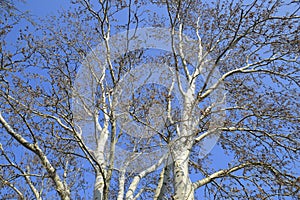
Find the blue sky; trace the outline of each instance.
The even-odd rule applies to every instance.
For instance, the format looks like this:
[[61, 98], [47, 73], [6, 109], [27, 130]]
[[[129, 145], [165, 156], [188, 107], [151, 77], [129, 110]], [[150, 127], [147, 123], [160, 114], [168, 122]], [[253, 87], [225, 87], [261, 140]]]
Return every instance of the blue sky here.
[[[15, 5], [18, 9], [24, 12], [29, 11], [29, 15], [33, 17], [34, 18], [42, 17], [42, 18], [47, 16], [48, 15], [54, 15], [56, 14], [58, 10], [68, 9], [70, 5], [69, 0], [27, 0], [26, 4], [20, 2]], [[221, 148], [217, 146], [215, 146], [211, 153], [214, 154], [213, 159], [211, 166], [212, 166], [217, 169], [221, 168], [222, 167], [227, 167], [227, 163], [231, 160], [230, 156], [226, 156]], [[17, 29], [23, 27], [24, 25], [25, 24], [20, 24], [18, 28], [17, 26], [14, 31], [10, 34], [9, 40], [13, 42], [17, 33]], [[196, 180], [198, 179], [197, 175], [193, 175], [191, 180]], [[283, 10], [280, 12], [287, 12], [287, 10]]]
[[[56, 15], [58, 11], [62, 11], [63, 9], [67, 10], [70, 5], [71, 7], [70, 1], [68, 0], [28, 0], [26, 3], [20, 2], [14, 5], [22, 12], [28, 11], [29, 12], [29, 16], [33, 17], [34, 19], [47, 17], [47, 15]], [[226, 156], [223, 152], [221, 148], [217, 146], [215, 146], [211, 152], [211, 153], [215, 155], [213, 157], [214, 159], [211, 165], [215, 168], [218, 169], [222, 167], [226, 167], [228, 162], [229, 160], [230, 162], [230, 157]], [[27, 24], [21, 23], [10, 33], [9, 41], [14, 42], [18, 33], [18, 29], [23, 28], [28, 24], [26, 23]], [[199, 179], [199, 175], [195, 174], [191, 176], [192, 181], [195, 181]], [[199, 191], [198, 195], [201, 192]], [[150, 8], [153, 9], [155, 8]]]
[[44, 17], [50, 14], [55, 14], [57, 10], [59, 10], [63, 8], [65, 9], [69, 7], [67, 6], [70, 5], [69, 0], [28, 0], [24, 3], [22, 2], [18, 2], [16, 5], [16, 7], [22, 11], [30, 11], [30, 14], [34, 16], [43, 17]]

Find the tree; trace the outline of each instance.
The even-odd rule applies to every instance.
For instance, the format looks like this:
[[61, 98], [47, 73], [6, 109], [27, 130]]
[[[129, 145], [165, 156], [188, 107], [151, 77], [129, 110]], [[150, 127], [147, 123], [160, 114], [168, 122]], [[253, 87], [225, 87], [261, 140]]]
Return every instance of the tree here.
[[[99, 1], [77, 0], [69, 10], [32, 24], [20, 31], [15, 46], [1, 42], [1, 111], [0, 115], [1, 133], [0, 160], [1, 198], [40, 199], [75, 199], [79, 198], [110, 199], [246, 199], [299, 198], [299, 110], [299, 1], [233, 1], [226, 0], [209, 2], [197, 1]], [[7, 15], [7, 23], [14, 22], [15, 15]], [[217, 154], [222, 154], [224, 158], [216, 165]], [[9, 34], [5, 25], [1, 33]], [[7, 13], [6, 6], [0, 8]]]

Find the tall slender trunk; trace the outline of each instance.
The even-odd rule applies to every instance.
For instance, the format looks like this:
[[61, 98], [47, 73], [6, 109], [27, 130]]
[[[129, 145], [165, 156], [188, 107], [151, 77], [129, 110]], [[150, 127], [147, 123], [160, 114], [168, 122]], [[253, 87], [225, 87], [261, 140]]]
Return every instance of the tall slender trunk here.
[[94, 200], [103, 200], [104, 186], [104, 179], [101, 173], [97, 172], [96, 174], [96, 178], [94, 186]]
[[171, 192], [169, 190], [168, 188], [168, 184], [171, 183], [171, 179], [172, 179], [171, 173], [173, 172], [173, 165], [168, 165], [168, 162], [166, 162], [167, 164], [162, 170], [160, 176], [158, 186], [157, 186], [154, 198], [154, 200], [165, 200], [168, 198], [165, 195]]
[[[94, 188], [94, 200], [106, 200], [104, 195], [106, 191], [107, 187], [106, 178], [107, 173], [106, 169], [105, 154], [105, 149], [108, 138], [109, 133], [108, 129], [109, 123], [109, 116], [107, 115], [104, 116], [105, 120], [104, 124], [102, 128], [101, 127], [98, 121], [98, 114], [96, 111], [93, 116], [94, 118], [94, 124], [96, 132], [95, 133], [96, 138], [95, 136], [97, 146], [95, 151], [94, 152], [95, 157], [98, 163], [100, 164], [101, 168], [96, 170], [96, 174]], [[106, 108], [103, 108], [106, 113]], [[98, 135], [100, 131], [100, 136], [98, 136]]]
[[178, 152], [174, 152], [175, 157], [174, 158], [173, 170], [174, 176], [174, 194], [173, 198], [176, 200], [193, 200], [194, 198], [194, 187], [193, 189], [192, 183], [189, 177], [188, 167], [189, 155], [190, 152], [188, 148], [185, 148]]
[[105, 145], [104, 141], [106, 141], [107, 137], [101, 137], [101, 139], [102, 140], [98, 141], [97, 148], [95, 152], [95, 157], [98, 163], [100, 164], [101, 168], [100, 170], [99, 167], [96, 171], [95, 177], [94, 190], [94, 200], [105, 200], [104, 195], [106, 188], [107, 183], [106, 182], [106, 178], [107, 172], [105, 168], [105, 162], [104, 149]]
[[173, 198], [176, 200], [194, 200], [194, 189], [191, 181], [189, 175], [189, 160], [190, 152], [192, 148], [193, 144], [193, 132], [195, 124], [193, 123], [192, 116], [192, 107], [194, 100], [193, 94], [194, 88], [191, 86], [185, 95], [184, 100], [183, 121], [179, 134], [178, 132], [179, 139], [175, 142], [174, 147], [171, 151], [173, 151], [172, 155], [173, 157], [173, 174], [174, 194]]
[[95, 152], [95, 156], [97, 160], [100, 164], [101, 165], [101, 169], [97, 169], [96, 171], [94, 187], [94, 200], [106, 200], [105, 195], [104, 195], [107, 189], [107, 185], [106, 181], [107, 171], [105, 170], [104, 155], [104, 147], [98, 146], [97, 149], [98, 151]]

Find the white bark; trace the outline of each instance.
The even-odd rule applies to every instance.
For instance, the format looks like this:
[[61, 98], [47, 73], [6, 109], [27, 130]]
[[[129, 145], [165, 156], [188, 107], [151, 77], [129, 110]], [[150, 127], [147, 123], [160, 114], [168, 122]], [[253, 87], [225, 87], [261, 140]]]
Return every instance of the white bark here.
[[172, 165], [168, 165], [164, 167], [160, 174], [159, 183], [158, 183], [154, 197], [154, 200], [166, 200], [165, 194], [168, 194], [169, 192], [167, 188], [167, 184], [171, 182], [171, 171], [173, 170], [173, 166]]
[[[104, 104], [103, 108], [104, 116], [104, 123], [102, 128], [100, 124], [99, 125], [98, 116], [98, 112], [94, 110], [93, 119], [95, 127], [95, 138], [97, 147], [94, 153], [97, 162], [100, 163], [101, 169], [96, 170], [96, 175], [94, 187], [94, 200], [100, 200], [104, 199], [104, 193], [106, 182], [105, 175], [106, 177], [106, 171], [104, 171], [106, 166], [105, 157], [105, 149], [108, 138], [109, 132], [108, 127], [109, 129], [109, 117], [107, 113], [107, 108]], [[103, 92], [102, 96], [102, 100], [104, 103], [105, 99], [105, 95]], [[101, 91], [104, 91], [103, 87]], [[100, 170], [104, 170], [102, 172], [102, 174]], [[103, 86], [102, 83], [101, 86]]]
[[194, 200], [194, 188], [191, 181], [189, 177], [189, 173], [188, 169], [189, 165], [189, 159], [190, 153], [193, 143], [193, 139], [194, 124], [192, 118], [193, 113], [192, 111], [192, 107], [195, 100], [193, 95], [195, 90], [193, 83], [184, 95], [184, 102], [183, 115], [182, 117], [183, 121], [180, 132], [178, 133], [179, 139], [175, 142], [173, 147], [171, 150], [174, 162], [173, 167], [173, 174], [174, 194], [173, 198], [177, 200]]
[[165, 174], [166, 168], [162, 168], [164, 169], [161, 171], [158, 183], [154, 197], [154, 200], [162, 199], [161, 194], [162, 196], [163, 191], [164, 185], [163, 185], [165, 181], [164, 182], [165, 178]]
[[31, 151], [38, 156], [44, 168], [45, 168], [53, 182], [54, 182], [56, 190], [61, 198], [61, 199], [65, 200], [69, 200], [70, 198], [70, 192], [69, 188], [64, 187], [64, 185], [60, 178], [56, 172], [56, 169], [52, 166], [50, 162], [46, 156], [36, 143], [32, 144], [29, 142], [19, 134], [13, 130], [13, 129], [2, 116], [1, 111], [0, 113], [0, 122], [9, 134], [15, 139], [22, 145], [26, 148]]
[[94, 200], [101, 200], [103, 199], [104, 187], [104, 181], [105, 181], [102, 174], [99, 172], [96, 173], [96, 178], [94, 186]]
[[257, 162], [246, 162], [248, 163], [243, 163], [239, 165], [232, 167], [232, 168], [220, 170], [212, 174], [207, 177], [197, 181], [193, 183], [193, 187], [196, 189], [208, 183], [209, 183], [215, 179], [223, 177], [229, 174], [244, 168], [252, 166], [253, 167], [257, 166], [261, 166], [267, 169], [276, 175], [280, 174], [280, 172], [276, 169], [270, 165], [265, 163]]
[[16, 192], [18, 195], [20, 200], [25, 200], [25, 198], [21, 191], [15, 187], [12, 183], [4, 179], [0, 176], [0, 180], [2, 184], [6, 185]]
[[158, 164], [153, 165], [147, 169], [146, 169], [133, 178], [133, 179], [126, 194], [126, 199], [129, 200], [133, 200], [134, 198], [134, 194], [141, 179], [150, 173], [154, 171], [161, 165], [164, 160], [164, 158], [162, 158], [156, 163]]
[[123, 200], [124, 194], [125, 190], [124, 192], [125, 180], [125, 176], [126, 172], [125, 169], [120, 171], [119, 186], [119, 190], [117, 200]]
[[[109, 131], [105, 128], [104, 128], [101, 135], [100, 139], [97, 144], [97, 148], [95, 152], [95, 156], [98, 163], [100, 163], [101, 169], [102, 170], [106, 169], [105, 168], [105, 164], [104, 151], [105, 144], [107, 140], [108, 135], [107, 131]], [[104, 195], [104, 187], [106, 183], [105, 182], [105, 175], [103, 170], [101, 174], [101, 172], [100, 170], [96, 170], [96, 174], [94, 186], [94, 200], [102, 200]]]
[[[26, 182], [29, 186], [34, 195], [37, 200], [42, 200], [41, 196], [39, 192], [36, 188], [32, 182], [30, 178], [32, 175], [30, 173], [30, 169], [28, 165], [27, 168], [26, 172], [20, 167], [13, 162], [5, 152], [3, 148], [1, 143], [0, 142], [0, 147], [1, 153], [5, 158], [10, 165], [11, 166], [15, 168], [19, 171], [21, 172], [21, 174], [24, 178]], [[4, 179], [0, 177], [0, 178], [2, 182], [10, 187], [14, 186], [11, 184], [7, 184], [7, 183]], [[17, 188], [13, 188], [19, 195]], [[20, 198], [21, 199], [22, 199], [21, 195]]]
[[[23, 172], [24, 176], [25, 179], [30, 188], [34, 195], [36, 199], [37, 200], [42, 200], [42, 199], [41, 195], [32, 182], [30, 178], [30, 175], [25, 174], [24, 174], [23, 170], [19, 169], [19, 170]], [[29, 174], [30, 173], [30, 169], [28, 165], [27, 169], [27, 173]], [[67, 186], [66, 184], [65, 187]]]
[[[177, 157], [175, 161], [174, 162], [174, 189], [175, 193], [173, 198], [176, 200], [193, 200], [194, 198], [194, 188], [189, 177], [188, 167], [189, 153], [190, 153], [188, 149], [187, 149], [183, 151], [182, 150], [181, 155], [177, 155]], [[179, 153], [180, 152], [176, 152], [175, 154]]]

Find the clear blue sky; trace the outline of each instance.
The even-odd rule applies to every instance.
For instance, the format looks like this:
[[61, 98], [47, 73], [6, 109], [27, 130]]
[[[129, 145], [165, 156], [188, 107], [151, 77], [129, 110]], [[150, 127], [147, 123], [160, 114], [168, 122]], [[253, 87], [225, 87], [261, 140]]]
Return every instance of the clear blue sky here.
[[55, 14], [57, 10], [62, 9], [62, 8], [66, 9], [68, 8], [70, 4], [70, 0], [26, 0], [26, 2], [25, 3], [19, 2], [16, 5], [16, 7], [22, 11], [30, 11], [30, 14], [34, 16], [43, 17], [44, 17], [50, 14]]
[[[42, 17], [42, 18], [47, 16], [48, 15], [54, 15], [56, 14], [58, 10], [67, 9], [70, 5], [71, 7], [70, 0], [27, 0], [26, 3], [18, 2], [18, 3], [14, 5], [21, 11], [26, 12], [24, 11], [29, 11], [29, 15], [33, 17], [34, 18]], [[221, 148], [217, 146], [210, 152], [214, 154], [213, 159], [212, 166], [216, 168], [217, 169], [222, 167], [226, 167], [228, 162], [230, 162], [230, 157], [226, 156]], [[10, 41], [13, 42], [15, 38], [16, 34], [18, 34], [17, 29], [21, 28], [24, 24], [20, 24], [15, 30], [13, 30], [9, 38]], [[197, 175], [193, 175], [191, 180], [195, 180], [198, 178]], [[283, 13], [287, 12], [290, 9], [288, 9], [280, 11]]]

